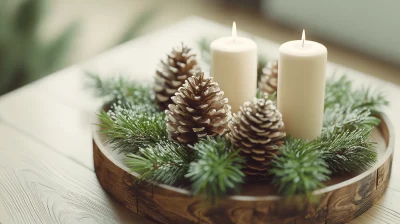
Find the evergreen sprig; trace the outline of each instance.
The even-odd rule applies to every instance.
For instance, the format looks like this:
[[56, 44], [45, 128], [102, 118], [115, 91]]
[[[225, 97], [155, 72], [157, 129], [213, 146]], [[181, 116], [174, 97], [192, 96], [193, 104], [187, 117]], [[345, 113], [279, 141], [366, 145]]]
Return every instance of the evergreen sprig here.
[[297, 194], [304, 195], [312, 200], [312, 191], [313, 191], [324, 186], [323, 182], [329, 179], [330, 172], [327, 164], [322, 157], [315, 144], [310, 143], [305, 140], [296, 139], [292, 137], [288, 137], [280, 150], [280, 155], [275, 157], [272, 163], [273, 167], [270, 171], [273, 176], [272, 182], [278, 189], [281, 194], [289, 198]]
[[111, 102], [121, 101], [120, 104], [126, 104], [139, 105], [144, 104], [151, 105], [155, 107], [153, 103], [154, 101], [154, 94], [152, 90], [149, 85], [129, 80], [128, 78], [120, 76], [116, 78], [117, 77], [101, 78], [97, 73], [86, 72], [88, 79], [87, 86], [92, 89], [97, 96], [102, 97]]
[[[337, 79], [334, 77], [327, 80], [325, 99], [325, 105], [323, 125], [323, 130], [320, 137], [310, 142], [303, 140], [288, 138], [285, 143], [281, 148], [280, 155], [273, 160], [274, 167], [271, 171], [274, 176], [273, 183], [278, 186], [280, 193], [290, 198], [292, 196], [296, 194], [302, 194], [312, 199], [312, 191], [317, 189], [323, 186], [323, 181], [328, 180], [330, 173], [337, 173], [360, 172], [367, 169], [376, 162], [377, 158], [376, 145], [371, 140], [371, 130], [379, 124], [380, 120], [371, 114], [376, 113], [388, 104], [382, 93], [374, 92], [367, 88], [357, 89], [353, 89], [352, 83], [345, 75]], [[316, 173], [309, 173], [314, 169]]]
[[353, 108], [349, 107], [342, 106], [337, 103], [335, 106], [327, 108], [324, 112], [323, 123], [323, 133], [331, 138], [335, 138], [335, 135], [340, 133], [345, 130], [351, 130], [364, 129], [369, 130], [378, 125], [381, 121], [377, 118], [372, 116], [370, 111], [368, 108], [360, 107]]
[[107, 135], [109, 143], [111, 143], [112, 147], [120, 152], [127, 153], [136, 153], [141, 148], [153, 145], [155, 145], [160, 142], [168, 139], [168, 134], [165, 127], [166, 127], [165, 114], [162, 112], [157, 112], [153, 107], [148, 105], [114, 104], [111, 110], [102, 112], [98, 115], [100, 122], [101, 132]]
[[228, 141], [223, 137], [214, 138], [208, 137], [193, 146], [192, 148], [199, 158], [191, 163], [186, 177], [189, 178], [192, 183], [192, 189], [195, 195], [204, 195], [209, 201], [214, 202], [219, 198], [225, 196], [230, 190], [237, 190], [240, 185], [244, 182], [244, 173], [241, 171], [243, 160], [239, 155], [238, 151], [232, 150], [232, 147]]
[[345, 74], [338, 78], [334, 75], [328, 78], [326, 85], [325, 98], [325, 109], [332, 107], [335, 107], [335, 105], [340, 105], [347, 108], [358, 109], [367, 109], [374, 113], [381, 111], [382, 107], [387, 106], [388, 102], [383, 94], [383, 93], [364, 87], [360, 89], [353, 89], [352, 82]]
[[166, 140], [140, 149], [138, 154], [128, 154], [125, 162], [133, 172], [140, 174], [139, 181], [147, 181], [167, 184], [169, 185], [173, 185], [182, 180], [187, 172], [192, 159], [187, 149], [173, 142]]
[[321, 158], [329, 165], [329, 169], [334, 173], [360, 172], [367, 169], [377, 161], [376, 143], [372, 142], [370, 137], [372, 129], [358, 128], [358, 129], [338, 131], [334, 130], [332, 131], [324, 132], [321, 137], [318, 138], [310, 143], [321, 153]]

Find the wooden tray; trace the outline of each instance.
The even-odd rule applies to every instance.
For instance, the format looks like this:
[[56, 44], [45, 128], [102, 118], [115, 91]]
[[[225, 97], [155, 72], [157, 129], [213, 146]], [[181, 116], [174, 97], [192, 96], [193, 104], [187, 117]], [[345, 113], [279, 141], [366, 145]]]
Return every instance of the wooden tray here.
[[140, 215], [159, 223], [216, 223], [220, 224], [231, 223], [291, 223], [295, 224], [306, 223], [341, 223], [349, 221], [360, 215], [372, 206], [384, 193], [389, 183], [394, 146], [393, 128], [386, 116], [381, 115], [382, 122], [373, 132], [372, 137], [378, 144], [378, 162], [367, 171], [359, 174], [352, 174], [334, 177], [326, 183], [327, 187], [314, 192], [320, 202], [313, 204], [303, 200], [289, 204], [281, 197], [276, 194], [274, 188], [265, 184], [249, 184], [244, 186], [241, 195], [232, 196], [212, 207], [203, 202], [198, 198], [192, 197], [189, 191], [161, 184], [155, 185], [133, 183], [138, 174], [130, 172], [128, 167], [123, 164], [123, 155], [116, 153], [105, 142], [103, 136], [99, 135], [97, 125], [93, 131], [93, 145], [95, 172], [100, 183], [104, 189], [127, 208]]

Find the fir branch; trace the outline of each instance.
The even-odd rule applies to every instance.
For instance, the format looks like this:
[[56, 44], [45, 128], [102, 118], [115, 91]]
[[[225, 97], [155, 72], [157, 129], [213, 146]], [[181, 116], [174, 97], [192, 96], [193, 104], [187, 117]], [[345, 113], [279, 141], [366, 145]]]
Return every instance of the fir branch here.
[[335, 139], [335, 135], [340, 133], [345, 130], [367, 129], [369, 130], [378, 125], [381, 122], [378, 118], [371, 116], [371, 113], [368, 108], [358, 107], [360, 108], [350, 108], [341, 106], [337, 104], [337, 105], [328, 108], [324, 111], [323, 124], [323, 132], [330, 135], [328, 136]]
[[353, 89], [352, 82], [348, 79], [346, 75], [342, 75], [339, 79], [333, 76], [327, 80], [326, 86], [325, 97], [325, 109], [332, 107], [336, 105], [340, 105], [344, 107], [355, 109], [368, 109], [374, 113], [376, 113], [380, 111], [382, 107], [388, 105], [388, 101], [385, 99], [384, 95], [380, 92], [375, 90], [371, 90], [371, 88], [363, 88], [355, 90]]
[[354, 108], [367, 108], [374, 114], [378, 113], [381, 111], [382, 107], [388, 106], [390, 104], [389, 103], [386, 99], [385, 95], [377, 90], [373, 90], [370, 88], [364, 87], [354, 92], [356, 97], [356, 100], [357, 104], [355, 104]]
[[191, 157], [187, 149], [171, 141], [161, 141], [154, 145], [151, 145], [144, 148], [140, 148], [140, 154], [128, 154], [125, 162], [132, 171], [140, 174], [139, 181], [146, 181], [164, 183], [164, 184], [173, 185], [182, 180], [187, 172], [191, 158]]
[[273, 176], [272, 183], [278, 187], [279, 192], [283, 195], [288, 197], [288, 199], [297, 194], [304, 195], [311, 200], [313, 200], [312, 191], [313, 191], [324, 186], [323, 182], [329, 179], [330, 172], [327, 163], [321, 158], [320, 154], [316, 149], [315, 145], [311, 144], [305, 140], [295, 139], [291, 137], [288, 137], [284, 145], [281, 147], [280, 154], [273, 159], [272, 163], [273, 167], [270, 171]]
[[336, 104], [334, 106], [326, 108], [324, 113], [323, 128], [322, 136], [312, 142], [322, 154], [322, 158], [329, 164], [329, 169], [335, 173], [356, 172], [360, 172], [367, 169], [377, 161], [377, 154], [375, 144], [371, 141], [370, 134], [372, 129], [380, 123], [379, 119], [372, 116], [369, 107], [363, 106], [356, 106], [360, 104], [356, 104], [344, 105]]
[[[335, 173], [360, 172], [367, 169], [377, 161], [376, 144], [370, 140], [371, 129], [357, 128], [358, 129], [340, 131], [332, 130], [324, 132], [321, 137], [311, 142], [311, 143], [321, 154], [321, 156], [328, 165], [330, 170]], [[340, 127], [335, 129], [341, 129]]]
[[111, 142], [112, 147], [120, 152], [127, 153], [136, 153], [141, 148], [157, 144], [157, 143], [168, 139], [168, 135], [165, 126], [166, 128], [165, 114], [162, 112], [156, 112], [154, 107], [147, 105], [142, 105], [136, 106], [128, 104], [122, 106], [118, 104], [114, 104], [113, 108], [107, 112], [103, 111], [99, 115], [101, 131], [107, 135], [109, 144]]
[[333, 107], [337, 104], [343, 105], [344, 102], [347, 106], [347, 100], [352, 97], [350, 95], [351, 93], [352, 85], [351, 81], [346, 78], [348, 77], [344, 75], [337, 79], [335, 75], [334, 75], [327, 79], [325, 89], [325, 101], [324, 99], [325, 108]]
[[192, 181], [192, 189], [195, 195], [202, 195], [212, 202], [214, 202], [220, 197], [227, 195], [230, 190], [237, 190], [244, 181], [244, 173], [241, 171], [243, 160], [239, 155], [237, 151], [232, 151], [229, 142], [223, 137], [213, 138], [207, 137], [192, 147], [198, 155], [198, 160], [191, 163], [188, 172], [185, 176]]
[[103, 97], [112, 102], [121, 101], [122, 104], [129, 103], [133, 105], [147, 104], [148, 105], [154, 105], [154, 95], [151, 86], [128, 80], [127, 78], [119, 76], [118, 78], [113, 77], [111, 78], [102, 78], [98, 75], [90, 72], [86, 72], [89, 79], [87, 85], [88, 87], [92, 88], [97, 96]]

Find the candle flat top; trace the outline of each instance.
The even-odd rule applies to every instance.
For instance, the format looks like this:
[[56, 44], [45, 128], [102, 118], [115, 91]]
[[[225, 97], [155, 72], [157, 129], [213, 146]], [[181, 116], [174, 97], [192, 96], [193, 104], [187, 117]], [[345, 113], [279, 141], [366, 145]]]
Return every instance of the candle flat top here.
[[285, 43], [280, 46], [279, 50], [282, 54], [283, 53], [291, 55], [304, 56], [315, 56], [325, 54], [327, 54], [327, 48], [323, 45], [317, 42], [305, 40], [303, 44], [303, 40], [293, 40], [295, 41], [290, 41]]
[[234, 52], [251, 51], [255, 49], [257, 49], [257, 47], [256, 43], [252, 40], [248, 38], [242, 37], [223, 37], [213, 41], [210, 46], [211, 50], [223, 51], [230, 52]]

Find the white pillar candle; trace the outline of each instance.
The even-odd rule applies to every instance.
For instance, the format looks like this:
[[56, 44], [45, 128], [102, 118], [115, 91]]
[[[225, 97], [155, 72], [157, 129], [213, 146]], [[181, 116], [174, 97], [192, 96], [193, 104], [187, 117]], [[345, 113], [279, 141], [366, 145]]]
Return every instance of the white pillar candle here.
[[256, 96], [257, 78], [257, 45], [253, 40], [242, 37], [237, 37], [236, 32], [236, 25], [234, 21], [233, 25], [231, 37], [223, 37], [213, 41], [210, 46], [211, 52], [211, 75], [215, 81], [219, 84], [220, 88], [224, 91], [224, 95], [228, 100], [232, 108], [232, 112], [237, 112], [244, 102], [252, 100]]
[[278, 84], [277, 99], [278, 109], [282, 114], [286, 132], [296, 138], [312, 140], [319, 136], [322, 130], [322, 125], [324, 105], [325, 81], [327, 57], [327, 50], [325, 46], [319, 43], [305, 40], [305, 34], [303, 29], [302, 40], [289, 41], [281, 45], [279, 49], [280, 54], [278, 70]]

